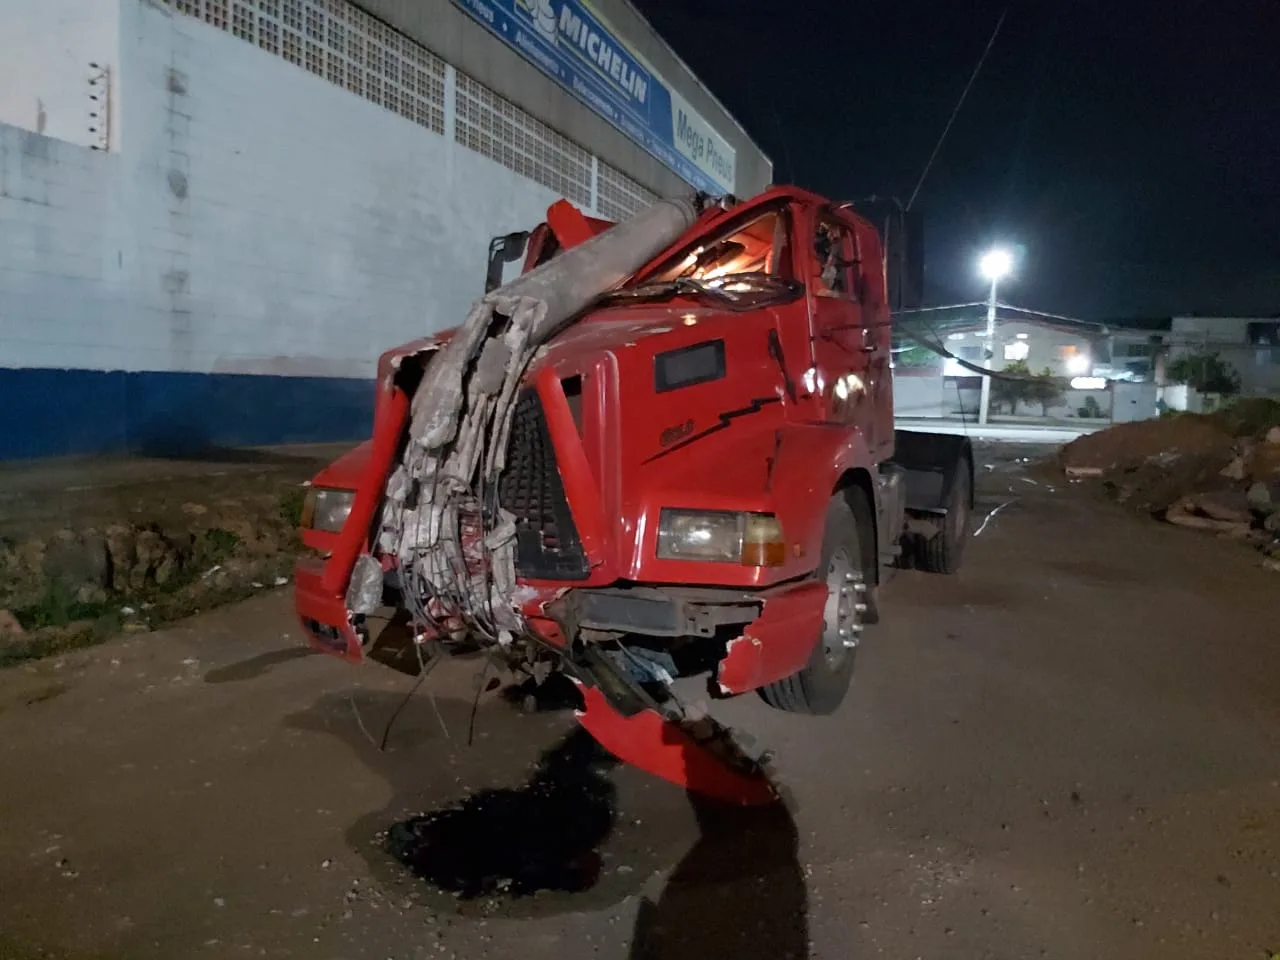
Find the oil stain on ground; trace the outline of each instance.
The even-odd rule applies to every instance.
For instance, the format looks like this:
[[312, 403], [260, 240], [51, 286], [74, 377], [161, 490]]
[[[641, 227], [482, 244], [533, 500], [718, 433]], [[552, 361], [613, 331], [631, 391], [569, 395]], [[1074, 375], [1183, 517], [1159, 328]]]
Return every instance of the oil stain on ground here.
[[593, 887], [601, 870], [600, 845], [608, 838], [615, 821], [616, 791], [607, 774], [617, 763], [583, 731], [577, 728], [544, 753], [528, 783], [515, 789], [483, 789], [448, 807], [394, 824], [386, 835], [386, 850], [420, 879], [463, 900], [501, 894], [516, 897], [546, 891], [577, 893]]

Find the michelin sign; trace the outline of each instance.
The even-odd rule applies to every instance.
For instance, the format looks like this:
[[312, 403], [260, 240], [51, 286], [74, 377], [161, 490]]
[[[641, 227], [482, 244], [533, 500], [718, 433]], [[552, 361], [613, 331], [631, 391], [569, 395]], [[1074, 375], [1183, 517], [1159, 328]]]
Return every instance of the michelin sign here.
[[735, 150], [641, 59], [627, 48], [583, 0], [453, 0], [473, 18], [698, 189], [714, 194], [735, 193]]

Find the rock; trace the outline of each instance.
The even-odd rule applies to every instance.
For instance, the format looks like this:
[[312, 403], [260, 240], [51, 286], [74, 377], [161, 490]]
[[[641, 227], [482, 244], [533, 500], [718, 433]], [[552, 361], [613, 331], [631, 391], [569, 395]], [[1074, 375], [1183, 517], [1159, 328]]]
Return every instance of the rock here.
[[43, 567], [45, 574], [50, 580], [76, 590], [82, 585], [89, 584], [105, 587], [110, 581], [110, 562], [105, 538], [99, 534], [89, 532], [78, 538], [70, 529], [58, 533], [45, 547]]
[[106, 590], [101, 586], [95, 583], [85, 583], [75, 592], [75, 598], [79, 603], [86, 604], [98, 604], [105, 603], [108, 598]]
[[1265, 520], [1263, 525], [1265, 530], [1275, 533], [1280, 534], [1280, 510], [1270, 514]]
[[1267, 559], [1262, 563], [1263, 568], [1270, 571], [1280, 573], [1280, 560], [1272, 559]]
[[1252, 509], [1265, 515], [1270, 512], [1273, 505], [1272, 492], [1267, 484], [1257, 482], [1250, 486], [1246, 494], [1247, 501]]
[[111, 589], [119, 593], [127, 592], [130, 586], [130, 574], [136, 562], [135, 535], [131, 527], [123, 525], [111, 525], [106, 528], [105, 536], [111, 568]]
[[182, 509], [183, 513], [189, 516], [201, 516], [208, 513], [208, 507], [203, 505], [192, 502], [183, 503]]
[[0, 610], [0, 644], [21, 639], [26, 634], [15, 616], [9, 610]]
[[1094, 466], [1069, 466], [1065, 468], [1066, 476], [1074, 478], [1094, 478], [1103, 476], [1105, 471], [1102, 467]]
[[1236, 481], [1242, 481], [1248, 476], [1244, 456], [1237, 456], [1220, 473], [1221, 477]]
[[1251, 518], [1246, 511], [1245, 521], [1217, 519], [1206, 515], [1199, 496], [1187, 495], [1166, 510], [1165, 518], [1167, 522], [1190, 528], [1211, 531], [1233, 536], [1247, 536], [1251, 523]]
[[1252, 519], [1252, 510], [1247, 496], [1239, 491], [1224, 490], [1200, 494], [1194, 497], [1196, 507], [1206, 516], [1212, 519], [1224, 522], [1249, 524]]
[[1266, 433], [1265, 441], [1269, 444], [1275, 444], [1280, 445], [1280, 426], [1274, 426]]
[[135, 541], [135, 560], [129, 574], [129, 587], [135, 591], [143, 589], [170, 553], [170, 547], [164, 537], [154, 530], [142, 530], [137, 533]]
[[172, 551], [167, 553], [156, 566], [154, 572], [154, 577], [156, 584], [162, 586], [168, 584], [180, 570], [180, 559], [176, 552]]

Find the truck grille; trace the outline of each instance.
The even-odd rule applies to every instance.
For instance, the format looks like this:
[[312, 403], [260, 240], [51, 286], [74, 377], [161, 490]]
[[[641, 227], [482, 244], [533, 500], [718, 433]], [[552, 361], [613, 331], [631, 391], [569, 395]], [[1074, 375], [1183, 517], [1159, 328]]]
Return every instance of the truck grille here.
[[587, 579], [589, 568], [565, 495], [552, 442], [540, 400], [534, 388], [526, 388], [518, 398], [507, 448], [505, 468], [499, 480], [498, 496], [501, 506], [515, 516], [517, 534], [516, 570], [519, 575], [531, 579], [576, 580]]

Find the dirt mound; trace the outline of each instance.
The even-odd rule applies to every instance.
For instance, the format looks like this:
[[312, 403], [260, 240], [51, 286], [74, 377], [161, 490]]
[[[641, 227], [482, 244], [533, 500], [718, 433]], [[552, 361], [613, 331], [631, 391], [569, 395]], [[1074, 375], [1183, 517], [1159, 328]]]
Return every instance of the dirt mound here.
[[1268, 400], [1242, 401], [1213, 415], [1179, 415], [1120, 425], [1081, 438], [1065, 446], [1058, 455], [1061, 468], [1075, 480], [1098, 478], [1118, 501], [1176, 524], [1249, 540], [1269, 555], [1280, 553], [1280, 432], [1280, 403]]
[[1222, 425], [1204, 417], [1180, 416], [1124, 424], [1080, 438], [1062, 449], [1059, 460], [1068, 476], [1101, 477], [1119, 500], [1146, 511], [1157, 512], [1164, 510], [1189, 492], [1210, 489], [1220, 485], [1222, 471], [1230, 467], [1238, 455], [1236, 439]]
[[1123, 424], [1079, 438], [1063, 448], [1060, 458], [1064, 466], [1073, 470], [1096, 468], [1105, 473], [1142, 466], [1154, 458], [1169, 463], [1183, 457], [1209, 457], [1221, 460], [1220, 470], [1235, 456], [1235, 437], [1220, 424], [1207, 417], [1193, 416], [1180, 416]]

